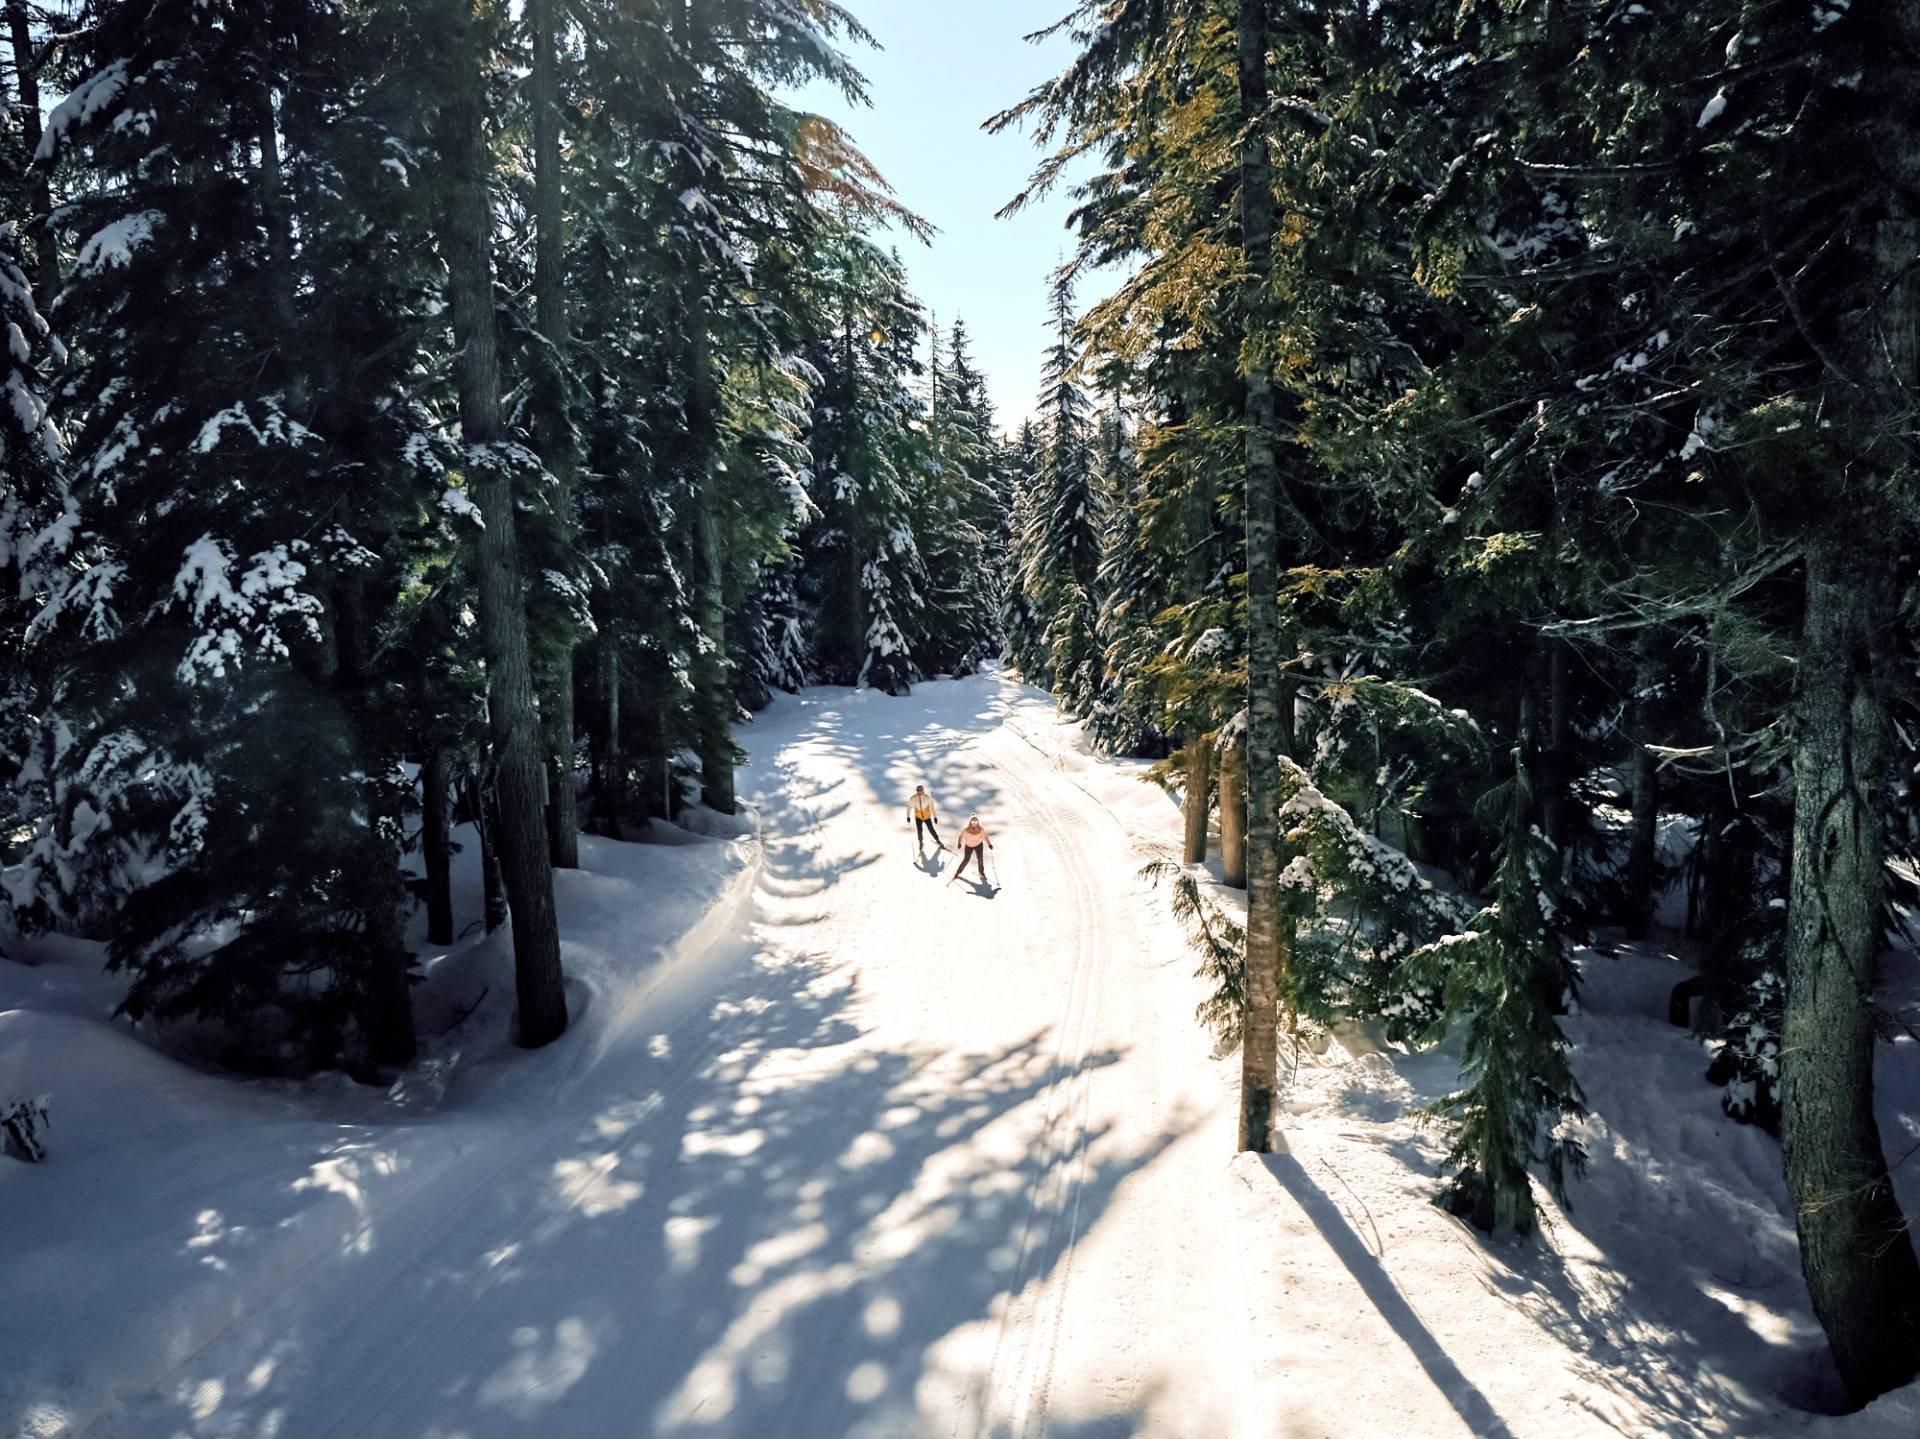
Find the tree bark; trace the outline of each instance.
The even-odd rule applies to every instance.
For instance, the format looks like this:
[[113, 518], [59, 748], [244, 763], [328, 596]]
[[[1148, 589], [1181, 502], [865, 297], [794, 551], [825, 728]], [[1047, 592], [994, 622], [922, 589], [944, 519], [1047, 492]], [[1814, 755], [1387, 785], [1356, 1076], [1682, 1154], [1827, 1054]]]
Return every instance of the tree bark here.
[[1894, 554], [1882, 538], [1891, 526], [1850, 514], [1846, 523], [1830, 523], [1810, 547], [1794, 773], [1796, 803], [1787, 949], [1787, 995], [1783, 1031], [1783, 1146], [1806, 1283], [1841, 1376], [1860, 1403], [1906, 1381], [1920, 1365], [1920, 1269], [1889, 1174], [1873, 1110], [1874, 1025], [1872, 995], [1884, 897], [1883, 811], [1891, 771], [1886, 687], [1893, 667]]
[[1910, 534], [1915, 393], [1920, 384], [1920, 280], [1912, 264], [1920, 243], [1920, 162], [1911, 104], [1911, 58], [1920, 48], [1920, 2], [1908, 0], [1875, 11], [1878, 44], [1860, 93], [1873, 119], [1855, 139], [1882, 178], [1861, 267], [1837, 326], [1846, 375], [1829, 375], [1833, 414], [1844, 423], [1853, 449], [1847, 469], [1826, 482], [1807, 547], [1804, 643], [1798, 663], [1794, 838], [1789, 900], [1782, 1076], [1782, 1137], [1806, 1283], [1841, 1377], [1858, 1404], [1906, 1382], [1920, 1367], [1920, 1266], [1890, 1176], [1873, 1111], [1874, 981], [1885, 904], [1884, 814], [1894, 774], [1888, 694], [1904, 661], [1895, 644], [1899, 605], [1894, 571]]
[[1630, 765], [1631, 818], [1626, 873], [1625, 933], [1628, 939], [1644, 939], [1649, 932], [1653, 910], [1659, 799], [1658, 775], [1655, 757], [1648, 745], [1651, 707], [1650, 692], [1657, 680], [1650, 636], [1643, 634], [1635, 645], [1634, 692], [1629, 708], [1628, 739], [1631, 746]]
[[1211, 744], [1206, 736], [1195, 734], [1189, 738], [1185, 748], [1186, 770], [1183, 798], [1184, 837], [1183, 862], [1189, 864], [1203, 863], [1207, 857], [1209, 808], [1208, 799], [1212, 768]]
[[[578, 468], [574, 435], [569, 418], [565, 359], [570, 337], [570, 319], [565, 280], [564, 203], [560, 151], [559, 41], [558, 0], [526, 0], [532, 47], [530, 86], [534, 148], [536, 322], [547, 344], [534, 392], [535, 440], [543, 464], [557, 481], [556, 501], [570, 537], [572, 495]], [[542, 688], [542, 714], [550, 757], [548, 820], [551, 861], [558, 868], [577, 868], [579, 860], [577, 795], [574, 771], [574, 633], [570, 618]]]
[[451, 848], [449, 794], [450, 758], [444, 746], [436, 745], [427, 752], [422, 767], [422, 846], [426, 886], [427, 940], [434, 945], [450, 945], [454, 938], [451, 892]]
[[1537, 749], [1536, 777], [1542, 831], [1565, 853], [1569, 824], [1568, 784], [1571, 770], [1569, 747], [1568, 651], [1565, 642], [1547, 639], [1544, 643], [1547, 698], [1547, 721]]
[[405, 945], [404, 923], [409, 899], [396, 854], [381, 855], [384, 876], [380, 898], [368, 915], [367, 938], [369, 966], [367, 1005], [359, 1020], [372, 1064], [387, 1069], [408, 1064], [417, 1056], [418, 1045], [411, 1005], [411, 953]]
[[1268, 23], [1265, 0], [1239, 0], [1237, 29], [1240, 118], [1239, 166], [1246, 331], [1241, 361], [1245, 383], [1246, 503], [1249, 622], [1249, 896], [1238, 1148], [1260, 1152], [1271, 1150], [1278, 1081], [1278, 1009], [1282, 958], [1278, 906], [1278, 760], [1283, 721], [1278, 617], [1276, 403], [1271, 377], [1260, 354], [1272, 241], [1272, 188], [1266, 136]]
[[483, 890], [484, 930], [489, 935], [503, 927], [507, 920], [507, 905], [499, 855], [499, 824], [498, 807], [491, 788], [477, 779], [472, 787], [475, 828], [480, 840]]
[[484, 127], [485, 91], [475, 15], [466, 0], [448, 6], [448, 32], [456, 46], [458, 74], [439, 114], [442, 153], [449, 170], [442, 239], [456, 348], [455, 375], [469, 489], [483, 522], [475, 553], [482, 647], [488, 669], [488, 704], [499, 818], [498, 851], [513, 928], [519, 1044], [532, 1049], [553, 1041], [568, 1024], [542, 796], [543, 756], [530, 662], [511, 463], [504, 455], [498, 348], [490, 250], [493, 217], [488, 189], [490, 158]]
[[1223, 883], [1244, 890], [1247, 886], [1246, 836], [1247, 808], [1245, 763], [1242, 746], [1235, 742], [1221, 755], [1218, 782]]
[[610, 838], [621, 838], [621, 820], [626, 781], [624, 757], [621, 744], [621, 669], [618, 652], [610, 634], [603, 633], [599, 657], [599, 691], [602, 709], [601, 721], [603, 728], [599, 769], [595, 797], [595, 821], [598, 832]]
[[690, 392], [687, 407], [688, 441], [693, 458], [696, 615], [702, 641], [694, 663], [697, 715], [697, 747], [702, 768], [702, 802], [710, 808], [730, 815], [736, 808], [731, 720], [734, 709], [726, 644], [726, 623], [719, 535], [711, 469], [715, 419], [712, 372], [704, 316], [696, 310], [689, 339], [692, 355]]
[[[716, 405], [709, 330], [711, 316], [705, 291], [706, 277], [696, 271], [685, 280], [694, 299], [685, 312], [689, 383], [685, 407], [686, 478], [692, 493], [693, 521], [694, 616], [702, 638], [694, 659], [695, 748], [702, 766], [702, 803], [721, 813], [734, 813], [736, 806], [731, 720], [734, 712], [731, 668], [728, 659], [720, 529], [712, 470], [716, 431]], [[708, 30], [711, 9], [694, 0], [672, 0], [672, 26], [685, 54], [700, 59], [714, 42]]]

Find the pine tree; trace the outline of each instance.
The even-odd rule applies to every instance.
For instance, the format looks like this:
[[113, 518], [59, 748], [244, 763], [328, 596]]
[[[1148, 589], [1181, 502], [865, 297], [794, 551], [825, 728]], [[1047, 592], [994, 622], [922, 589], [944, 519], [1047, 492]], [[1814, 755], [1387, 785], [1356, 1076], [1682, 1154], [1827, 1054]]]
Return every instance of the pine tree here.
[[1005, 559], [1002, 571], [1005, 581], [1001, 620], [1006, 657], [1016, 670], [1033, 683], [1046, 686], [1050, 674], [1042, 641], [1043, 624], [1022, 578], [1033, 560], [1032, 539], [1035, 534], [1036, 489], [1042, 446], [1039, 431], [1033, 421], [1028, 419], [1004, 449], [1000, 470], [1005, 477], [1007, 526]]
[[1488, 811], [1504, 812], [1506, 829], [1492, 901], [1465, 929], [1415, 953], [1406, 960], [1411, 989], [1439, 992], [1442, 999], [1427, 1037], [1436, 1040], [1455, 1017], [1469, 1015], [1461, 1065], [1469, 1086], [1439, 1102], [1431, 1112], [1452, 1117], [1455, 1124], [1448, 1162], [1455, 1170], [1441, 1201], [1485, 1230], [1508, 1227], [1527, 1233], [1536, 1222], [1529, 1167], [1537, 1160], [1544, 1162], [1553, 1192], [1564, 1199], [1567, 1175], [1584, 1169], [1584, 1149], [1561, 1125], [1584, 1114], [1582, 1097], [1569, 1068], [1566, 1042], [1553, 1018], [1563, 1007], [1572, 983], [1562, 912], [1557, 907], [1560, 867], [1554, 847], [1535, 822], [1536, 802], [1525, 763], [1525, 745], [1513, 750], [1513, 777], [1487, 795]]
[[1054, 338], [1043, 367], [1040, 405], [1046, 432], [1031, 490], [1021, 580], [1036, 611], [1048, 617], [1042, 639], [1047, 682], [1069, 713], [1082, 717], [1091, 713], [1105, 682], [1098, 627], [1100, 563], [1105, 516], [1103, 498], [1096, 484], [1090, 406], [1075, 377], [1078, 363], [1070, 283], [1064, 273], [1051, 288], [1050, 303]]
[[933, 466], [920, 406], [910, 387], [921, 322], [896, 261], [856, 234], [821, 234], [817, 265], [836, 302], [835, 327], [809, 358], [823, 378], [809, 444], [814, 466], [813, 494], [822, 514], [806, 539], [806, 565], [817, 626], [815, 658], [820, 677], [830, 683], [869, 685], [899, 695], [924, 673], [913, 639], [922, 633], [926, 574], [914, 521], [913, 495]]
[[[420, 331], [420, 267], [410, 252], [403, 182], [408, 130], [393, 102], [393, 37], [374, 18], [304, 3], [225, 10], [155, 3], [102, 4], [72, 54], [74, 90], [48, 118], [42, 157], [113, 182], [86, 187], [60, 218], [80, 239], [59, 305], [77, 360], [55, 399], [74, 430], [73, 500], [86, 527], [87, 567], [65, 566], [45, 612], [49, 635], [74, 648], [49, 729], [55, 737], [53, 845], [69, 853], [43, 874], [87, 875], [88, 903], [113, 914], [112, 962], [135, 975], [126, 1013], [241, 1017], [277, 1007], [292, 1023], [284, 1036], [241, 1036], [268, 1062], [402, 1062], [413, 1054], [400, 860], [412, 798], [400, 774], [406, 728], [390, 699], [377, 632], [384, 607], [410, 579], [418, 542], [442, 538], [437, 459], [415, 391], [410, 342]], [[294, 323], [302, 291], [328, 297]]]

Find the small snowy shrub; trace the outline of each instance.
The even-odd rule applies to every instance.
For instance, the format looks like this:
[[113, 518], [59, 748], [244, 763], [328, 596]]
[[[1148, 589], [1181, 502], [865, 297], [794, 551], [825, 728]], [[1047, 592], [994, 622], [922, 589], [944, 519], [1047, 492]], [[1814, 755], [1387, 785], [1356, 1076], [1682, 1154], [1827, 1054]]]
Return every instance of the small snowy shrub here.
[[50, 1102], [47, 1096], [41, 1095], [27, 1099], [11, 1101], [0, 1105], [0, 1150], [28, 1162], [38, 1162], [46, 1157], [44, 1133], [50, 1122]]
[[1739, 1122], [1756, 1125], [1777, 1136], [1781, 1119], [1781, 1033], [1785, 1001], [1785, 986], [1778, 945], [1756, 938], [1742, 952], [1754, 951], [1755, 957], [1769, 956], [1776, 962], [1761, 965], [1745, 990], [1744, 1003], [1729, 1017], [1706, 1078], [1722, 1086], [1722, 1106], [1727, 1115]]
[[1464, 1087], [1427, 1108], [1426, 1116], [1446, 1123], [1452, 1134], [1446, 1165], [1453, 1172], [1437, 1202], [1486, 1231], [1509, 1227], [1526, 1234], [1537, 1219], [1529, 1172], [1534, 1162], [1544, 1164], [1551, 1190], [1564, 1201], [1567, 1177], [1584, 1171], [1586, 1153], [1564, 1124], [1584, 1114], [1583, 1096], [1571, 1072], [1568, 1043], [1555, 1018], [1572, 995], [1575, 981], [1558, 893], [1562, 866], [1552, 843], [1531, 824], [1532, 791], [1521, 748], [1515, 747], [1513, 779], [1491, 790], [1481, 808], [1489, 823], [1503, 814], [1506, 829], [1491, 902], [1473, 917], [1466, 931], [1420, 948], [1405, 961], [1404, 984], [1414, 992], [1437, 990], [1443, 1002], [1421, 1039], [1437, 1043], [1457, 1019], [1466, 1022], [1461, 1063]]
[[[1403, 854], [1362, 831], [1343, 807], [1326, 798], [1299, 765], [1282, 757], [1280, 793], [1284, 868], [1280, 876], [1282, 919], [1293, 935], [1281, 1001], [1293, 1012], [1324, 1025], [1343, 1015], [1385, 1019], [1391, 1037], [1401, 1040], [1429, 1028], [1441, 1015], [1439, 988], [1422, 980], [1409, 986], [1403, 962], [1418, 949], [1457, 929], [1466, 917], [1466, 909], [1427, 880]], [[1198, 973], [1215, 987], [1196, 1012], [1225, 1053], [1239, 1044], [1245, 990], [1244, 927], [1202, 889], [1200, 871], [1163, 855], [1141, 869], [1143, 878], [1169, 883], [1173, 910], [1201, 964]]]
[[1218, 1054], [1229, 1053], [1240, 1044], [1245, 1001], [1245, 928], [1201, 888], [1199, 868], [1185, 865], [1164, 852], [1141, 869], [1140, 875], [1156, 885], [1164, 881], [1169, 884], [1173, 914], [1187, 932], [1189, 946], [1201, 962], [1196, 974], [1212, 983], [1212, 990], [1196, 1009], [1196, 1018], [1214, 1037]]
[[1465, 908], [1426, 879], [1404, 854], [1364, 831], [1345, 807], [1328, 798], [1300, 766], [1282, 757], [1280, 815], [1284, 864], [1280, 879], [1282, 910], [1296, 928], [1286, 998], [1301, 1012], [1325, 1024], [1341, 1014], [1386, 1020], [1390, 1037], [1399, 1041], [1429, 1027], [1439, 1013], [1439, 989], [1409, 975], [1404, 962], [1417, 950], [1457, 930], [1466, 918]]

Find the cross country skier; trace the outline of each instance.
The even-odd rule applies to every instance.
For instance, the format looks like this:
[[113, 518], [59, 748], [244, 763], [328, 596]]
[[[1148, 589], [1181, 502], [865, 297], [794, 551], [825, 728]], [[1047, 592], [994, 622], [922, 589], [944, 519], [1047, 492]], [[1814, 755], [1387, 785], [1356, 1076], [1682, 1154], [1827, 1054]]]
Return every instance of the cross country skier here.
[[924, 855], [924, 835], [930, 833], [937, 847], [944, 852], [947, 848], [941, 840], [936, 827], [934, 802], [922, 785], [916, 785], [915, 790], [909, 801], [909, 817], [915, 831], [916, 847]]
[[957, 838], [962, 859], [949, 880], [949, 885], [964, 872], [968, 864], [977, 858], [981, 883], [987, 883], [985, 852], [993, 847], [989, 836], [977, 814], [973, 814]]

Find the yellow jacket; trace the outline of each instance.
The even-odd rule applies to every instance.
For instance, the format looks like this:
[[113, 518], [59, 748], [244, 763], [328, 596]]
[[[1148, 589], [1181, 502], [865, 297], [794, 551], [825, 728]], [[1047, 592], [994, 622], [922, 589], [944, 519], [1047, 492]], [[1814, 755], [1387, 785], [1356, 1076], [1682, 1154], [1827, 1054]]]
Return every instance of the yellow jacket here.
[[932, 820], [935, 815], [935, 808], [930, 794], [920, 793], [910, 797], [909, 808], [911, 819]]

